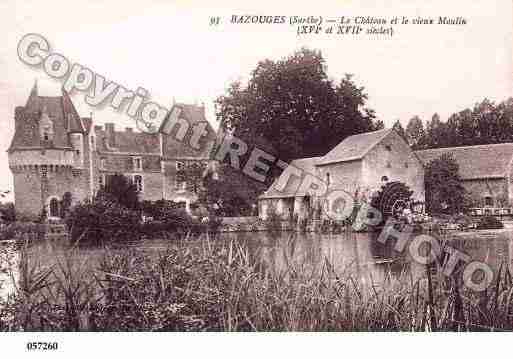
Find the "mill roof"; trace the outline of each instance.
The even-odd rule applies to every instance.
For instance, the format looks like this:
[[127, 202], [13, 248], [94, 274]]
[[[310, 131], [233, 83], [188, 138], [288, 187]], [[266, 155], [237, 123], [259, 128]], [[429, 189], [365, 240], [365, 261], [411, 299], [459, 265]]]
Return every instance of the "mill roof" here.
[[376, 145], [384, 139], [387, 135], [393, 131], [392, 129], [385, 129], [381, 130], [370, 132], [350, 136], [345, 139], [329, 152], [319, 161], [318, 165], [324, 165], [334, 163], [352, 161], [361, 159]]
[[[316, 176], [316, 166], [323, 157], [312, 157], [310, 158], [304, 158], [293, 160], [289, 165], [301, 170], [301, 177], [294, 175], [290, 176], [287, 183], [282, 183], [285, 179], [284, 174], [277, 178], [269, 188], [269, 189], [262, 194], [259, 198], [263, 199], [270, 198], [278, 198], [304, 196], [308, 194], [299, 192], [300, 188], [299, 188], [304, 178], [308, 175]], [[280, 188], [284, 185], [283, 189]]]
[[507, 176], [508, 169], [513, 157], [513, 143], [505, 143], [503, 144], [494, 144], [470, 146], [432, 149], [424, 150], [415, 152], [424, 165], [444, 154], [451, 154], [459, 165], [459, 174], [461, 179], [466, 180], [490, 178], [503, 178]]

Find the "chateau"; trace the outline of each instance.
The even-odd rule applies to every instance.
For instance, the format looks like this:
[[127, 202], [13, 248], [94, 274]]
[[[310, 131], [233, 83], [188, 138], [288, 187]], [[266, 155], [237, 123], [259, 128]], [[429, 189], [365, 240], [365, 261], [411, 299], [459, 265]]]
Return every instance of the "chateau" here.
[[[137, 187], [141, 200], [153, 200], [166, 199], [181, 203], [189, 211], [191, 203], [197, 200], [197, 185], [187, 176], [189, 167], [207, 168], [211, 146], [215, 140], [215, 133], [206, 120], [204, 106], [184, 104], [174, 104], [170, 112], [179, 114], [176, 126], [172, 127], [169, 134], [138, 132], [129, 127], [119, 132], [113, 123], [107, 123], [103, 126], [95, 125], [92, 117], [80, 117], [68, 94], [63, 89], [62, 96], [39, 96], [36, 82], [25, 105], [15, 108], [15, 132], [8, 151], [9, 165], [14, 177], [14, 191], [16, 212], [37, 215], [46, 210], [48, 217], [59, 217], [61, 202], [64, 197], [71, 197], [72, 204], [92, 198], [100, 188], [108, 182], [111, 175], [122, 174], [130, 178]], [[198, 125], [205, 127], [197, 146], [191, 146], [188, 140], [192, 135], [192, 129]]]

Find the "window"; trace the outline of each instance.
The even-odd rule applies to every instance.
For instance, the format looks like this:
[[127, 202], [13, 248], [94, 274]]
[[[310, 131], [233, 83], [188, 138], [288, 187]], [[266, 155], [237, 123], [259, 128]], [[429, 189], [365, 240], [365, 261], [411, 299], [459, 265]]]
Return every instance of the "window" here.
[[59, 215], [59, 202], [56, 198], [52, 198], [50, 201], [49, 206], [49, 216], [52, 217], [58, 217]]
[[76, 150], [76, 155], [79, 156], [80, 156], [80, 150]]
[[186, 181], [181, 180], [177, 178], [175, 178], [175, 189], [178, 190], [186, 190], [187, 186], [187, 185]]
[[388, 182], [388, 177], [386, 176], [382, 176], [381, 181], [384, 182]]
[[102, 188], [105, 186], [105, 174], [100, 174], [100, 175], [98, 179], [99, 187]]
[[134, 157], [132, 158], [133, 164], [133, 170], [136, 171], [142, 171], [142, 159], [139, 157]]
[[387, 161], [386, 167], [389, 168], [391, 168], [391, 164], [390, 161]]
[[92, 150], [95, 150], [95, 137], [93, 136], [90, 137], [90, 142]]
[[385, 145], [385, 149], [388, 151], [392, 151], [392, 149], [391, 145]]
[[50, 126], [45, 126], [43, 130], [43, 137], [44, 141], [49, 141], [50, 139]]
[[100, 169], [105, 170], [106, 168], [106, 158], [100, 158]]
[[485, 199], [485, 206], [493, 206], [493, 201], [492, 197], [488, 196], [486, 196]]
[[404, 166], [406, 167], [404, 168], [408, 168], [409, 167], [408, 162], [405, 162]]
[[177, 161], [176, 164], [176, 169], [177, 171], [184, 170], [185, 168], [185, 163], [180, 161]]
[[326, 183], [328, 187], [330, 184], [330, 174], [328, 171], [326, 174]]
[[42, 178], [47, 178], [47, 174], [48, 170], [47, 165], [42, 165], [41, 168], [41, 174]]
[[133, 179], [133, 183], [134, 183], [136, 187], [138, 192], [143, 192], [143, 177], [140, 175], [134, 175]]

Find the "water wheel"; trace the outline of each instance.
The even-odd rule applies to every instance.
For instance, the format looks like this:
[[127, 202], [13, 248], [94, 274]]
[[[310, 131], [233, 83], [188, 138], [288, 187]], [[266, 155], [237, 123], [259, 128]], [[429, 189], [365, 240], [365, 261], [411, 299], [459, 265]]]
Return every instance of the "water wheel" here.
[[409, 204], [413, 193], [408, 186], [401, 182], [390, 182], [380, 188], [382, 189], [374, 195], [371, 202], [372, 207], [380, 211], [383, 219], [383, 223], [391, 216], [397, 218]]

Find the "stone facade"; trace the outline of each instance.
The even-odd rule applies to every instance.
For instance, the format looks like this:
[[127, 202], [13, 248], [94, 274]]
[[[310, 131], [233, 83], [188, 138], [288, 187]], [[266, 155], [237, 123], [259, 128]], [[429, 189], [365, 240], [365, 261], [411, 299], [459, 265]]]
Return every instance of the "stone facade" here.
[[[290, 176], [291, 171], [286, 170], [259, 199], [259, 213], [261, 218], [265, 219], [272, 207], [280, 215], [285, 218], [306, 218], [321, 218], [328, 212], [322, 208], [331, 206], [329, 194], [339, 190], [347, 194], [346, 200], [354, 200], [358, 203], [367, 202], [377, 193], [386, 182], [400, 182], [407, 186], [413, 192], [412, 199], [416, 202], [424, 202], [425, 197], [424, 184], [424, 172], [422, 163], [404, 140], [393, 130], [382, 130], [348, 137], [325, 156], [292, 161], [291, 166], [295, 169], [299, 169], [301, 176]], [[309, 174], [314, 176], [320, 183], [314, 183], [310, 189], [305, 189], [303, 185]]]
[[418, 151], [416, 153], [426, 167], [431, 161], [440, 157], [445, 154], [449, 155], [455, 159], [459, 167], [459, 175], [463, 186], [473, 201], [476, 207], [507, 207], [513, 205], [513, 183], [512, 178], [513, 170], [512, 166], [513, 160], [513, 143], [504, 143], [500, 144], [495, 144], [433, 149]]
[[67, 192], [71, 193], [72, 204], [92, 198], [112, 174], [122, 174], [130, 178], [138, 187], [141, 200], [153, 200], [166, 199], [184, 203], [184, 207], [188, 209], [198, 196], [193, 192], [198, 187], [188, 184], [189, 179], [181, 176], [181, 183], [177, 184], [176, 162], [183, 163], [196, 162], [206, 167], [209, 157], [210, 147], [215, 140], [215, 133], [205, 118], [204, 107], [184, 104], [175, 104], [172, 111], [179, 114], [180, 122], [189, 133], [198, 124], [205, 127], [198, 145], [193, 148], [183, 139], [169, 138], [173, 135], [141, 133], [126, 127], [123, 131], [117, 131], [114, 124], [108, 122], [104, 126], [94, 125], [92, 118], [80, 117], [67, 93], [63, 91], [62, 96], [51, 97], [38, 96], [37, 83], [32, 90], [26, 105], [15, 109], [15, 133], [8, 151], [10, 168], [14, 178], [15, 208], [19, 212], [38, 216], [44, 209], [50, 217], [58, 217], [60, 203]]

